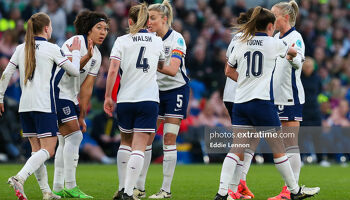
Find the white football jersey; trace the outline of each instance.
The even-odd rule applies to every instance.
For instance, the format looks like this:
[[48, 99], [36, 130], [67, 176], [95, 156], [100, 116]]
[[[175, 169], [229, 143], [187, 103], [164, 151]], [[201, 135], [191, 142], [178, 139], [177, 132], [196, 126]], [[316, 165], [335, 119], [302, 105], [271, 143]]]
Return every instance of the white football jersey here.
[[[97, 76], [99, 70], [101, 65], [101, 54], [97, 46], [94, 46], [94, 50], [92, 58], [88, 61], [86, 65], [80, 71], [80, 76], [76, 77], [69, 76], [68, 74], [61, 70], [56, 70], [57, 76], [61, 76], [62, 78], [58, 85], [59, 91], [58, 98], [73, 101], [77, 106], [78, 102], [78, 95], [80, 91], [80, 87], [88, 75]], [[81, 41], [81, 45], [80, 54], [81, 56], [85, 56], [88, 52], [88, 42], [86, 37], [82, 35], [78, 35], [70, 38], [63, 44], [62, 49], [68, 58], [69, 57], [73, 56], [66, 45], [71, 45], [75, 37], [79, 37]]]
[[161, 38], [153, 34], [149, 33], [145, 30], [141, 30], [140, 32], [133, 35], [131, 34], [127, 34], [117, 38], [114, 44], [111, 52], [110, 59], [116, 59], [121, 62], [120, 69], [121, 78], [120, 82], [120, 86], [117, 97], [117, 103], [126, 102], [131, 102], [152, 101], [159, 102], [159, 91], [157, 81], [157, 70], [159, 60], [164, 61], [163, 42], [162, 44]]
[[[0, 80], [0, 98], [2, 99], [6, 90], [7, 86], [12, 75], [18, 67], [20, 74], [20, 84], [22, 91], [19, 107], [19, 112], [26, 112], [35, 111], [49, 113], [56, 113], [55, 100], [55, 89], [58, 83], [57, 78], [55, 75], [56, 68], [64, 68], [67, 72], [73, 76], [79, 76], [79, 63], [80, 59], [74, 59], [74, 64], [72, 64], [56, 44], [48, 43], [45, 38], [36, 37], [35, 44], [35, 49], [36, 67], [31, 80], [28, 80], [26, 85], [24, 85], [25, 71], [25, 44], [19, 45], [11, 58], [9, 63]], [[80, 58], [78, 51], [74, 51], [74, 58]]]
[[[224, 89], [223, 96], [223, 101], [226, 102], [234, 102], [235, 94], [236, 92], [237, 82], [228, 77], [227, 77]], [[230, 43], [226, 52], [226, 61], [229, 58], [234, 48], [235, 44], [237, 40], [241, 35], [241, 33], [236, 33], [238, 34], [234, 35]]]
[[157, 74], [157, 81], [159, 86], [159, 90], [161, 91], [165, 91], [181, 87], [182, 86], [189, 82], [189, 79], [186, 72], [185, 64], [186, 46], [185, 41], [180, 33], [176, 32], [175, 30], [169, 29], [168, 31], [162, 39], [163, 40], [163, 44], [165, 56], [165, 65], [169, 66], [172, 57], [176, 57], [180, 59], [181, 60], [181, 64], [179, 70], [175, 76], [175, 77], [163, 74], [159, 72]]
[[292, 63], [286, 59], [278, 58], [276, 62], [276, 67], [274, 75], [273, 85], [275, 105], [287, 105], [304, 104], [305, 98], [304, 89], [300, 78], [302, 70], [302, 65], [304, 61], [305, 46], [302, 37], [299, 32], [296, 31], [294, 27], [282, 37], [280, 37], [280, 33], [278, 33], [273, 37], [279, 38], [286, 42], [290, 46], [295, 43], [294, 48], [296, 48], [298, 53], [296, 57], [294, 58]]
[[236, 94], [234, 103], [243, 103], [254, 99], [269, 100], [273, 100], [272, 79], [275, 63], [277, 57], [285, 57], [288, 50], [287, 44], [281, 40], [270, 37], [264, 33], [258, 33], [249, 40], [244, 42], [240, 40], [238, 40], [232, 53], [229, 58], [228, 62], [229, 66], [237, 68], [238, 75]]

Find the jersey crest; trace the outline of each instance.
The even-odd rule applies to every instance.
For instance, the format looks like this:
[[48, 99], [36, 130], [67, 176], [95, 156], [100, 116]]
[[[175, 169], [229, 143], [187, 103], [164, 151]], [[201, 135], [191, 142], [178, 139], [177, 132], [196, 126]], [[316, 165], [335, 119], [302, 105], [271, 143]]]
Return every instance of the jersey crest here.
[[91, 67], [93, 67], [96, 63], [96, 59], [92, 59], [91, 63]]
[[165, 56], [169, 56], [170, 54], [170, 48], [172, 47], [168, 46], [165, 46], [164, 50]]
[[65, 115], [69, 115], [71, 112], [70, 107], [68, 106], [63, 108], [62, 107], [63, 112]]

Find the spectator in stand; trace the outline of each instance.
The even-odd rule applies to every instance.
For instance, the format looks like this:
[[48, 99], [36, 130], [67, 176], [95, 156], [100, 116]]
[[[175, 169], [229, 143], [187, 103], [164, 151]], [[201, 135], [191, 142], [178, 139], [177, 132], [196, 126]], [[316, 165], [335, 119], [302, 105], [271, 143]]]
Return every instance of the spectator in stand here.
[[53, 0], [47, 0], [45, 5], [44, 6], [41, 10], [41, 12], [44, 12], [48, 14], [51, 20], [53, 30], [55, 30], [52, 34], [52, 40], [53, 38], [60, 47], [66, 40], [65, 36], [66, 26], [66, 14], [59, 3], [59, 1]]
[[5, 57], [9, 59], [10, 59], [16, 48], [18, 44], [18, 37], [15, 30], [8, 30], [4, 32], [0, 40], [0, 57]]

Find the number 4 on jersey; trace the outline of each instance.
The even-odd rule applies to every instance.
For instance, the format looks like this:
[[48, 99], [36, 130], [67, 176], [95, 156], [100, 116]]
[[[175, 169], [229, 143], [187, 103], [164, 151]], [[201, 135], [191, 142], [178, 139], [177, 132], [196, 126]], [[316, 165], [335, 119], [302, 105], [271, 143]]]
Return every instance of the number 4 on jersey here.
[[136, 66], [136, 68], [141, 69], [143, 69], [143, 72], [146, 73], [147, 73], [149, 68], [148, 59], [146, 58], [144, 58], [144, 54], [146, 50], [146, 47], [142, 46], [140, 49], [140, 50], [137, 61]]

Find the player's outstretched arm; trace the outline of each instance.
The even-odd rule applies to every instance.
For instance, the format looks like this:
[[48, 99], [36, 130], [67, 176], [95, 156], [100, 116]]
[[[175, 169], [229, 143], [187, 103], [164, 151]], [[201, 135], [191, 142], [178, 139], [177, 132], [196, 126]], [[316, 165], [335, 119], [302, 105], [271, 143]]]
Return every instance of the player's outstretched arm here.
[[69, 62], [64, 62], [61, 67], [70, 75], [75, 77], [80, 75], [80, 69], [79, 71], [80, 65], [80, 60], [81, 58], [79, 50], [80, 50], [81, 46], [81, 40], [77, 37], [75, 38], [74, 39], [72, 45], [69, 47], [71, 48], [73, 57], [72, 62], [68, 61]]
[[12, 63], [10, 61], [4, 71], [0, 78], [0, 115], [1, 117], [3, 112], [4, 114], [4, 106], [3, 102], [4, 96], [5, 93], [11, 78], [15, 71], [17, 66]]
[[106, 84], [106, 88], [104, 105], [104, 109], [105, 113], [111, 117], [113, 113], [114, 107], [115, 102], [112, 99], [112, 93], [113, 87], [115, 83], [119, 70], [120, 65], [120, 61], [116, 59], [111, 59], [110, 61], [110, 65], [107, 78]]

